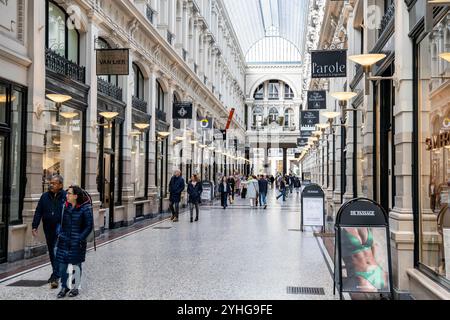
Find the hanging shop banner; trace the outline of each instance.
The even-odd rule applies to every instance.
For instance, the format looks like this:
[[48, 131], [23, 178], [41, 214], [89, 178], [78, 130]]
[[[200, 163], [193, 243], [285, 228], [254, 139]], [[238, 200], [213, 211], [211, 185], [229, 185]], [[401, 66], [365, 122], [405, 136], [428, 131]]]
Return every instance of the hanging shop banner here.
[[327, 109], [326, 100], [326, 91], [308, 91], [308, 110], [320, 110]]
[[300, 131], [300, 134], [301, 138], [308, 138], [312, 136], [312, 132], [314, 131]]
[[214, 129], [214, 140], [218, 141], [222, 141], [224, 140], [224, 136], [222, 130], [216, 129]]
[[308, 142], [308, 138], [298, 138], [297, 141], [297, 145], [298, 147], [302, 147], [306, 146]]
[[211, 118], [205, 118], [200, 121], [200, 127], [204, 130], [209, 130], [213, 128], [213, 119]]
[[231, 123], [235, 112], [235, 108], [232, 108], [230, 111], [227, 123], [226, 128], [225, 130], [229, 130], [230, 128]]
[[325, 195], [322, 189], [319, 185], [315, 184], [310, 184], [303, 189], [301, 197], [302, 208], [301, 221], [301, 230], [303, 231], [305, 226], [319, 226], [323, 228], [323, 233], [325, 230]]
[[96, 68], [98, 76], [107, 75], [129, 75], [129, 49], [96, 49]]
[[316, 129], [316, 125], [319, 124], [320, 116], [320, 112], [318, 111], [302, 111], [301, 114], [301, 131], [315, 131]]
[[392, 277], [388, 217], [383, 208], [378, 204], [371, 200], [363, 198], [358, 198], [350, 201], [343, 205], [337, 214], [335, 228], [336, 240], [335, 261], [340, 261], [340, 263], [335, 263], [335, 288], [338, 288], [342, 299], [342, 292], [355, 293], [374, 293], [381, 294], [386, 293], [393, 294], [392, 287]]
[[192, 119], [193, 117], [193, 106], [191, 102], [177, 102], [173, 104], [173, 119], [179, 119], [177, 120], [184, 119]]
[[347, 77], [347, 50], [326, 50], [324, 51], [312, 51], [311, 56], [312, 78], [332, 78]]

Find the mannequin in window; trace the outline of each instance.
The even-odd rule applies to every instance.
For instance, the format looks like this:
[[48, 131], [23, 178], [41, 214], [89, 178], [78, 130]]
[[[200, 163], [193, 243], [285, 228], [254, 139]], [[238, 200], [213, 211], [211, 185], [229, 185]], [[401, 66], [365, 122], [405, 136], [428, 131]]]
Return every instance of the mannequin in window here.
[[430, 206], [431, 210], [435, 211], [436, 207], [436, 191], [435, 180], [433, 177], [430, 182], [429, 189], [430, 202]]

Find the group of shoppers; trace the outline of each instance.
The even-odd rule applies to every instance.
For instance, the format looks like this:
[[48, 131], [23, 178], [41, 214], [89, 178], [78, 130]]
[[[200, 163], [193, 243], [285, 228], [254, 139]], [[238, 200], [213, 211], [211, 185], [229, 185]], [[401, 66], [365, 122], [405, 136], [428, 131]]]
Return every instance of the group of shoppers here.
[[281, 176], [283, 175], [278, 175], [276, 180], [277, 182], [277, 187], [281, 193], [277, 196], [277, 200], [283, 197], [283, 201], [285, 202], [289, 192], [291, 195], [295, 189], [298, 195], [300, 193], [301, 187], [301, 183], [300, 178], [295, 176], [296, 175], [289, 174], [291, 175]]
[[[266, 176], [262, 175], [259, 176], [251, 175], [247, 177], [241, 176], [223, 177], [219, 185], [219, 191], [221, 199], [221, 205], [225, 210], [228, 206], [228, 199], [230, 199], [231, 204], [234, 200], [235, 194], [238, 193], [242, 199], [250, 199], [250, 207], [258, 207], [258, 205], [267, 209], [267, 196], [270, 180]], [[236, 189], [236, 185], [240, 186]]]
[[[61, 279], [61, 290], [56, 297], [63, 298], [68, 294], [71, 298], [79, 295], [81, 277], [82, 265], [85, 261], [87, 248], [87, 240], [93, 229], [93, 224], [92, 202], [89, 195], [84, 190], [77, 186], [71, 186], [66, 190], [64, 190], [64, 179], [61, 175], [56, 175], [50, 180], [49, 191], [43, 194], [40, 199], [36, 209], [32, 224], [32, 233], [35, 238], [39, 236], [38, 228], [42, 222], [52, 269], [52, 273], [48, 281], [52, 289], [57, 289]], [[76, 280], [74, 284], [72, 280]]]

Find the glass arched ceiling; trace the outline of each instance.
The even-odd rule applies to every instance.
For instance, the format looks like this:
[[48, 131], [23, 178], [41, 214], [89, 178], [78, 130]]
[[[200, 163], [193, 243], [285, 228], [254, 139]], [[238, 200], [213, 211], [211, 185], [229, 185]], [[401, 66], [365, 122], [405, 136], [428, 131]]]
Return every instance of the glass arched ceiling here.
[[[299, 53], [304, 52], [304, 46], [307, 27], [307, 22], [309, 6], [309, 0], [223, 0], [229, 15], [243, 51], [249, 57], [254, 57], [256, 52], [249, 52], [265, 41], [274, 41], [272, 40], [263, 40], [267, 37], [280, 37], [287, 40], [286, 45], [290, 42], [293, 46], [297, 48]], [[282, 52], [286, 47], [277, 47], [271, 46], [270, 52], [265, 51], [266, 55], [262, 62], [269, 62], [271, 56], [276, 57], [283, 56]]]

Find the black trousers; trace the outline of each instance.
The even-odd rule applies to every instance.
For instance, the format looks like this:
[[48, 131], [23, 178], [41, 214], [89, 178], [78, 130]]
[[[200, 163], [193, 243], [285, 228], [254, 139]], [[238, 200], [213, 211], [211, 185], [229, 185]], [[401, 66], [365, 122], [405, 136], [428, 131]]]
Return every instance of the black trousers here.
[[57, 238], [56, 232], [56, 228], [55, 226], [55, 231], [46, 230], [44, 229], [45, 236], [46, 238], [46, 242], [50, 259], [52, 267], [52, 276], [57, 278], [61, 277], [59, 275], [59, 267], [56, 262], [55, 255], [55, 249]]
[[171, 211], [173, 216], [177, 218], [179, 217], [179, 204], [181, 203], [177, 202], [170, 202], [169, 208]]
[[226, 207], [228, 206], [227, 202], [228, 194], [226, 193], [222, 193], [221, 196], [221, 205], [222, 207]]
[[195, 207], [196, 213], [196, 218], [200, 217], [199, 216], [199, 203], [189, 203], [190, 213], [190, 218], [193, 219], [193, 215], [194, 209]]

